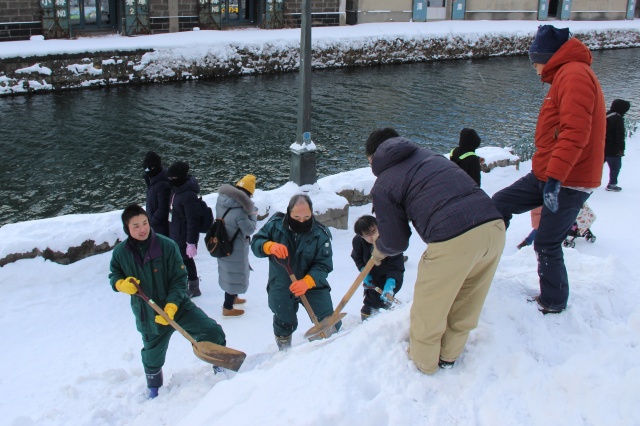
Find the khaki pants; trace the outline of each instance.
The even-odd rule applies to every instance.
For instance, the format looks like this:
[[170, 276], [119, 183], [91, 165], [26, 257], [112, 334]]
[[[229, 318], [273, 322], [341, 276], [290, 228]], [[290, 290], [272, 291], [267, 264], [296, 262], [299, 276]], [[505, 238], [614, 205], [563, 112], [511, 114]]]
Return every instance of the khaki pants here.
[[480, 313], [500, 259], [505, 243], [505, 223], [500, 219], [479, 226], [451, 240], [429, 244], [423, 255], [419, 266], [410, 316], [410, 356], [420, 370], [425, 373], [432, 374], [438, 369], [439, 358], [449, 361], [455, 360], [461, 353], [468, 338], [469, 332], [477, 326]]

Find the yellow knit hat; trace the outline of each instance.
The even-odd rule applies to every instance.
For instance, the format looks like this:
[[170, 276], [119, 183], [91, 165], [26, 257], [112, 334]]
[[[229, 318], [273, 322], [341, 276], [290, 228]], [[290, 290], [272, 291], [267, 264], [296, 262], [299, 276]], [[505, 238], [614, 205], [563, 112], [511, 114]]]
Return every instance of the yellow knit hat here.
[[247, 175], [246, 175], [236, 183], [236, 187], [242, 188], [247, 191], [252, 195], [254, 194], [256, 183], [256, 177], [253, 175], [249, 174]]

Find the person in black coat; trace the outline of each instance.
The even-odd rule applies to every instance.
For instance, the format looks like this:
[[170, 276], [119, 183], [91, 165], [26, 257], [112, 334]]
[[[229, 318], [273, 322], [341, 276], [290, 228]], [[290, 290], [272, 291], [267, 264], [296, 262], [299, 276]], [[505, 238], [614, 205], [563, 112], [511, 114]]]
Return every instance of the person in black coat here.
[[450, 154], [450, 160], [452, 161], [464, 170], [476, 183], [480, 188], [481, 182], [481, 168], [480, 157], [474, 152], [480, 145], [481, 139], [474, 129], [467, 128], [463, 128], [460, 134], [458, 147], [454, 148]]
[[145, 174], [145, 182], [147, 186], [146, 209], [147, 215], [149, 216], [151, 228], [157, 233], [169, 237], [169, 207], [171, 188], [167, 174], [167, 169], [162, 167], [161, 158], [158, 154], [153, 151], [148, 151], [144, 159], [142, 164]]
[[626, 133], [624, 121], [624, 116], [630, 108], [630, 102], [620, 99], [615, 99], [612, 103], [610, 109], [607, 113], [605, 148], [605, 162], [608, 164], [610, 172], [609, 177], [609, 182], [606, 188], [607, 191], [619, 192], [622, 188], [617, 185], [617, 181], [621, 166], [621, 160], [624, 155], [625, 147], [625, 139]]
[[189, 174], [189, 165], [185, 162], [178, 161], [171, 165], [167, 173], [172, 190], [169, 211], [169, 222], [170, 238], [177, 243], [188, 273], [188, 283], [187, 296], [196, 297], [201, 295], [197, 270], [194, 258], [197, 254], [197, 244], [199, 240], [199, 205], [198, 194], [200, 190], [197, 180]]
[[[364, 290], [363, 305], [361, 309], [361, 317], [363, 321], [370, 317], [378, 309], [387, 309], [390, 305], [387, 294], [392, 296], [400, 291], [403, 283], [404, 267], [403, 253], [397, 255], [386, 257], [379, 266], [374, 266], [363, 282]], [[351, 256], [358, 270], [362, 270], [371, 257], [373, 246], [373, 242], [378, 236], [377, 219], [367, 214], [358, 219], [354, 225], [355, 236], [352, 241], [352, 249]], [[375, 287], [382, 289], [382, 294], [377, 293]]]

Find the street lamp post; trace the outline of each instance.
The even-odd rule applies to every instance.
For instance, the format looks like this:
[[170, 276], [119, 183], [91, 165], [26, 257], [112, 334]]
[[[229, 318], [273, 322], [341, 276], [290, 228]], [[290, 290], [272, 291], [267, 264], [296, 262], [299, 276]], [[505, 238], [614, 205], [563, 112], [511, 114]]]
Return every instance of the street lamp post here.
[[316, 180], [316, 166], [315, 147], [311, 138], [311, 64], [312, 60], [311, 37], [311, 0], [302, 0], [300, 58], [299, 75], [300, 83], [299, 88], [296, 142], [291, 145], [291, 161], [290, 180], [299, 185], [315, 184]]

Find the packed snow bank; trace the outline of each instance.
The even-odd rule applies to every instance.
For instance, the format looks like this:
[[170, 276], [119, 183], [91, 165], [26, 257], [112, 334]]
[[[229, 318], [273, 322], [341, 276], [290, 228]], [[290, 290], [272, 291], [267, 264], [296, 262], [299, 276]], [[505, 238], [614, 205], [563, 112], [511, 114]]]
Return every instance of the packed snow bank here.
[[[5, 60], [0, 65], [0, 95], [23, 94], [40, 91], [186, 80], [297, 71], [300, 63], [300, 29], [260, 30], [251, 29], [242, 31], [197, 31], [134, 37], [112, 36], [82, 40], [19, 41], [2, 43], [0, 54]], [[538, 25], [538, 21], [491, 21], [489, 26], [486, 21], [441, 21], [424, 23], [385, 23], [338, 27], [314, 28], [312, 37], [313, 49], [312, 67], [318, 69], [395, 64], [447, 59], [473, 58], [526, 54]], [[569, 22], [564, 21], [557, 26], [569, 26], [575, 35], [592, 50], [640, 46], [640, 23], [632, 21]], [[49, 74], [43, 74], [36, 62], [45, 64]], [[80, 60], [70, 55], [84, 54], [88, 56]], [[33, 70], [29, 75], [15, 69]]]

